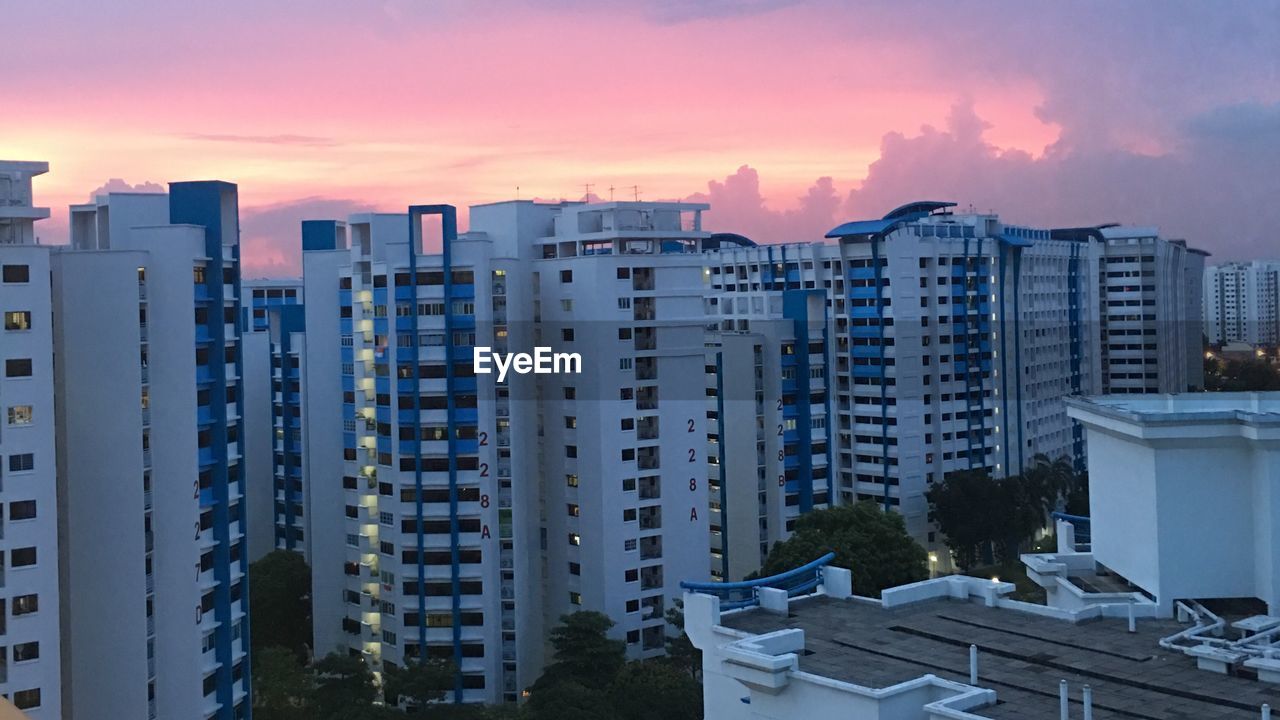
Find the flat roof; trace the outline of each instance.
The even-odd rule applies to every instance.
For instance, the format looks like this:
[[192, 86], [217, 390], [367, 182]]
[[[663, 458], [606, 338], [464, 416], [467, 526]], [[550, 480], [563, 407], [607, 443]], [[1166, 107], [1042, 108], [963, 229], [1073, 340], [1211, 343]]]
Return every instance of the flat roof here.
[[1125, 619], [1095, 619], [1077, 624], [1035, 614], [945, 598], [886, 609], [875, 603], [856, 599], [842, 600], [820, 595], [791, 601], [787, 618], [756, 608], [721, 615], [721, 626], [757, 634], [797, 627], [805, 632], [805, 651], [799, 659], [800, 671], [873, 688], [884, 688], [929, 674], [967, 684], [970, 643], [979, 648], [979, 686], [996, 691], [997, 705], [967, 711], [994, 720], [1058, 720], [1059, 682], [1064, 679], [1071, 685], [1071, 717], [1080, 717], [1082, 686], [1092, 686], [1094, 720], [1256, 720], [1263, 702], [1280, 707], [1280, 686], [1199, 670], [1191, 657], [1159, 647], [1158, 640], [1189, 627], [1170, 620], [1139, 619], [1137, 633], [1128, 633]]
[[1280, 424], [1280, 391], [1266, 392], [1228, 392], [1160, 394], [1124, 394], [1065, 398], [1068, 407], [1117, 419], [1140, 423], [1180, 423], [1230, 420], [1253, 423]]

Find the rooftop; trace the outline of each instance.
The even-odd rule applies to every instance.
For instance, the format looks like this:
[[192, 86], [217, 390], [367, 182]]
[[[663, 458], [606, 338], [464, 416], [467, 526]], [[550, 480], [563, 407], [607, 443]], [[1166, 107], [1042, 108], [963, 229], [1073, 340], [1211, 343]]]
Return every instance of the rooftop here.
[[1219, 392], [1215, 393], [1186, 393], [1155, 395], [1109, 395], [1066, 399], [1069, 415], [1074, 418], [1083, 420], [1082, 414], [1109, 421], [1150, 426], [1217, 423], [1222, 424], [1242, 424], [1280, 428], [1280, 392]]
[[1226, 676], [1197, 669], [1194, 658], [1162, 649], [1157, 641], [1187, 628], [1172, 620], [1140, 619], [1135, 633], [1127, 633], [1126, 620], [1106, 618], [1072, 622], [1043, 615], [952, 599], [933, 599], [886, 608], [878, 602], [857, 598], [837, 599], [822, 594], [790, 600], [786, 617], [759, 607], [721, 614], [721, 626], [758, 635], [797, 627], [804, 631], [804, 651], [799, 660], [799, 671], [872, 688], [885, 688], [929, 675], [960, 683], [969, 682], [969, 645], [978, 646], [979, 686], [996, 691], [997, 705], [968, 709], [971, 714], [995, 720], [1058, 720], [1059, 682], [1064, 679], [1071, 685], [1072, 717], [1079, 717], [1082, 686], [1092, 686], [1094, 720], [1132, 719], [1245, 720], [1258, 717], [1261, 704], [1280, 705], [1280, 687], [1243, 677]]

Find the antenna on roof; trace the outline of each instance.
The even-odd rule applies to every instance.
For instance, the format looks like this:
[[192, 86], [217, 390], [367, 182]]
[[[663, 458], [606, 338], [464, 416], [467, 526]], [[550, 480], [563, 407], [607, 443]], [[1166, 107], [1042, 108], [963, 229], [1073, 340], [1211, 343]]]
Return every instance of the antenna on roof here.
[[612, 183], [609, 187], [610, 198], [610, 202], [614, 202], [614, 191], [615, 189]]
[[633, 192], [634, 199], [637, 203], [639, 200], [640, 193], [638, 185], [631, 186]]
[[584, 201], [590, 202], [591, 190], [594, 184], [592, 183], [584, 183]]
[[516, 186], [516, 200], [518, 201], [520, 198], [520, 186]]

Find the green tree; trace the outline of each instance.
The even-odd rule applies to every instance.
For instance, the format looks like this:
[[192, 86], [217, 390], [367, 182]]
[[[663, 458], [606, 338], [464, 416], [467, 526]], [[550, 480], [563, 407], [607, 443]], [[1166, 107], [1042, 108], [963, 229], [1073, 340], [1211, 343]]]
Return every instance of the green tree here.
[[626, 663], [609, 688], [609, 698], [614, 711], [610, 717], [620, 720], [699, 720], [702, 716], [702, 685], [673, 664], [659, 660]]
[[253, 695], [252, 704], [254, 717], [260, 720], [309, 720], [312, 716], [309, 700], [314, 690], [313, 678], [310, 670], [302, 665], [294, 653], [282, 647], [261, 648], [254, 656], [252, 666]]
[[300, 659], [306, 660], [312, 633], [311, 612], [311, 576], [309, 568], [300, 554], [286, 550], [275, 550], [250, 565], [249, 571], [251, 635], [250, 640], [254, 657], [262, 648], [283, 647], [297, 654]]
[[352, 718], [377, 717], [381, 712], [373, 709], [377, 691], [373, 677], [367, 665], [361, 657], [333, 653], [314, 663], [316, 683], [313, 706], [316, 711], [315, 717], [327, 720], [346, 720]]
[[531, 689], [536, 693], [541, 688], [571, 680], [589, 690], [604, 690], [625, 663], [625, 644], [618, 640], [607, 638], [607, 632], [614, 624], [606, 615], [596, 612], [580, 611], [561, 617], [561, 624], [551, 631], [550, 640], [554, 650], [554, 659]]
[[388, 703], [398, 706], [403, 706], [408, 714], [419, 714], [432, 702], [443, 699], [448, 691], [454, 687], [455, 667], [452, 662], [445, 660], [429, 660], [425, 662], [414, 662], [403, 668], [391, 663], [384, 663], [384, 695]]
[[531, 720], [599, 720], [613, 717], [614, 712], [607, 689], [587, 687], [568, 677], [561, 677], [557, 682], [540, 685], [545, 675], [535, 684], [527, 705]]
[[677, 632], [673, 635], [668, 634], [666, 638], [666, 655], [663, 660], [695, 681], [701, 681], [702, 662], [701, 654], [684, 632], [683, 601], [676, 599], [676, 606], [667, 610], [665, 617], [668, 625], [675, 628]]
[[1000, 487], [986, 470], [964, 470], [952, 474], [941, 483], [934, 485], [926, 494], [932, 514], [959, 567], [966, 570], [977, 565], [983, 547], [996, 537], [994, 524], [999, 525], [1002, 500]]
[[907, 533], [901, 515], [883, 512], [873, 501], [854, 504], [810, 512], [797, 519], [793, 534], [788, 540], [776, 543], [768, 555], [760, 574], [764, 576], [780, 573], [805, 564], [831, 551], [836, 553], [833, 565], [851, 570], [854, 593], [877, 597], [882, 589], [927, 579], [927, 553]]

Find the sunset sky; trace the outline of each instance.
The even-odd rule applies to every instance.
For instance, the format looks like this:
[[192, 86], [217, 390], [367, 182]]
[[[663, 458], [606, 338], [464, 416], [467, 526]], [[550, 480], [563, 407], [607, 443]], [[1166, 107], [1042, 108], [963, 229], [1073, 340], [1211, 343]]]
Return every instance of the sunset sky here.
[[55, 213], [39, 227], [44, 243], [65, 242], [67, 204], [84, 201], [99, 187], [162, 187], [165, 181], [218, 178], [239, 184], [247, 277], [297, 273], [298, 220], [430, 202], [478, 203], [521, 197], [580, 199], [588, 182], [596, 195], [664, 199], [696, 197], [713, 203], [708, 225], [770, 242], [814, 240], [839, 221], [877, 215], [912, 198], [944, 199], [1000, 212], [1009, 221], [1043, 225], [1119, 222], [1156, 224], [1223, 259], [1280, 256], [1280, 2], [788, 2], [784, 0], [545, 0], [541, 2], [309, 0], [305, 2], [128, 0], [89, 2], [0, 0], [5, 36], [0, 104], [0, 158], [49, 160], [52, 172], [37, 180], [38, 199]]

